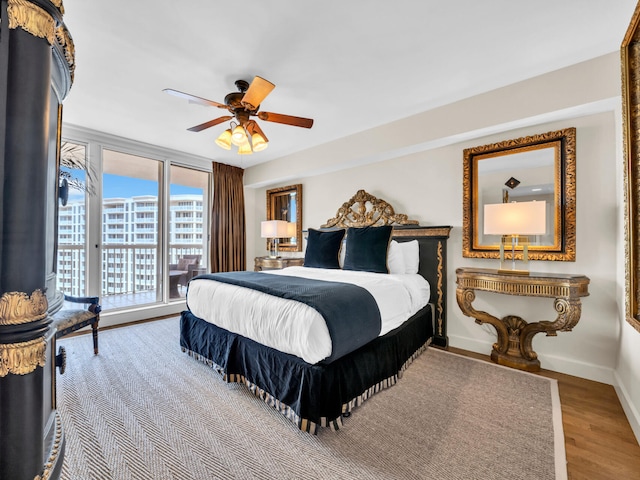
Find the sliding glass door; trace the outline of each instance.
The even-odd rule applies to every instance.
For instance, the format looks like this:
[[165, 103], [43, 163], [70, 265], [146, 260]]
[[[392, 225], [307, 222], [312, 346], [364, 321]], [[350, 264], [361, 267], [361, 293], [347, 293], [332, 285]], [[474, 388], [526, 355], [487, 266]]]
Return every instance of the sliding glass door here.
[[157, 150], [141, 148], [129, 149], [131, 145], [120, 146], [117, 142], [96, 141], [90, 137], [86, 142], [65, 138], [62, 147], [60, 183], [64, 177], [69, 188], [66, 203], [58, 205], [57, 289], [73, 296], [99, 296], [104, 312], [124, 318], [142, 317], [146, 311], [175, 312], [184, 301], [188, 282], [194, 276], [208, 270], [210, 183], [211, 173], [189, 158], [173, 158]]
[[209, 177], [208, 173], [181, 166], [171, 165], [170, 170], [170, 190], [168, 223], [169, 231], [169, 295], [170, 299], [184, 298], [187, 284], [192, 277], [206, 270], [207, 260], [206, 244], [208, 227], [205, 206], [207, 206]]
[[161, 161], [111, 150], [103, 149], [102, 160], [102, 238], [101, 261], [102, 304], [105, 310], [136, 307], [163, 301], [162, 252], [161, 244], [162, 234], [162, 215], [160, 198], [162, 179], [163, 165]]

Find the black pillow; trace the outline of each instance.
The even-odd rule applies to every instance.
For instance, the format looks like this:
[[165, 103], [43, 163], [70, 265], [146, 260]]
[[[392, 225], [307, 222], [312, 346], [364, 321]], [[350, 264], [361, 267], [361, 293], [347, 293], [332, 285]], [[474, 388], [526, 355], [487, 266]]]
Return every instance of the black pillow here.
[[350, 270], [367, 271], [377, 273], [388, 273], [387, 260], [387, 254], [392, 232], [392, 226], [381, 226], [379, 227], [349, 228], [347, 231], [346, 246], [346, 252], [344, 262], [343, 269]]
[[342, 241], [346, 231], [343, 229], [331, 231], [324, 231], [308, 229], [307, 245], [304, 260], [304, 267], [310, 267], [332, 269], [339, 269], [339, 253]]

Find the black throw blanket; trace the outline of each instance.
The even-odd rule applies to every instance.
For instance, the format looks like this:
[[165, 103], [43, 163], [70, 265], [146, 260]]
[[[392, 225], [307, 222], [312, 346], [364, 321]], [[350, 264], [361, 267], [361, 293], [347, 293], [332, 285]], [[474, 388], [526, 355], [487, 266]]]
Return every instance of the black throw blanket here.
[[349, 283], [334, 282], [258, 272], [243, 271], [200, 275], [193, 279], [207, 279], [248, 288], [282, 298], [301, 302], [317, 310], [324, 317], [332, 342], [332, 354], [321, 363], [329, 363], [366, 344], [377, 337], [381, 329], [381, 317], [376, 301], [366, 289]]

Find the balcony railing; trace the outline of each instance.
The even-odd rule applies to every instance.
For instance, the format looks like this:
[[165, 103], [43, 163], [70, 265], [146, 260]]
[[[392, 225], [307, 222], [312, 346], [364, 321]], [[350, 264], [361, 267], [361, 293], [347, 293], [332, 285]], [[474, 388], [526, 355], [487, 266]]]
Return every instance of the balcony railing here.
[[[158, 248], [156, 244], [137, 244], [133, 245], [111, 244], [103, 244], [101, 271], [102, 284], [101, 301], [105, 310], [111, 308], [138, 305], [145, 303], [156, 303], [162, 297], [159, 293], [158, 275], [151, 275], [151, 281], [140, 284], [140, 278], [149, 278], [150, 268], [152, 272], [160, 272], [157, 264]], [[84, 245], [58, 244], [58, 257], [59, 265], [64, 265], [64, 271], [72, 270], [77, 273], [70, 278], [66, 275], [57, 277], [58, 289], [65, 293], [77, 296], [86, 295], [84, 282], [77, 277], [86, 270]], [[203, 249], [201, 245], [187, 244], [171, 244], [169, 248], [169, 264], [176, 263], [185, 255], [199, 255], [203, 258]], [[166, 278], [169, 270], [168, 266], [164, 269]]]

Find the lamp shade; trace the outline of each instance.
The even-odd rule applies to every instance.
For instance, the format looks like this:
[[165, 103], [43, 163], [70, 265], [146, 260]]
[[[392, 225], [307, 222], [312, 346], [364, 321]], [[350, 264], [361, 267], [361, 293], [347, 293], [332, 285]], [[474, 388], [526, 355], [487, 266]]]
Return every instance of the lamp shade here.
[[494, 204], [486, 204], [484, 207], [484, 235], [542, 235], [546, 233], [546, 201], [530, 201], [528, 202], [518, 202]]
[[254, 153], [253, 152], [251, 146], [248, 141], [238, 147], [238, 154], [242, 155], [246, 155]]
[[223, 131], [220, 135], [215, 141], [216, 144], [222, 148], [228, 150], [230, 150], [231, 146], [231, 136], [232, 134], [231, 129], [226, 129], [228, 130]]
[[296, 237], [297, 233], [297, 223], [295, 222], [288, 222], [287, 226], [288, 230], [287, 233], [287, 237], [290, 238]]
[[272, 220], [268, 221], [261, 221], [261, 238], [286, 238], [288, 235], [288, 222], [280, 220]]
[[256, 153], [257, 152], [261, 151], [267, 148], [268, 144], [262, 136], [259, 133], [255, 133], [251, 136], [253, 149]]
[[247, 136], [244, 127], [240, 125], [236, 125], [233, 129], [231, 137], [231, 141], [234, 145], [239, 146], [247, 142]]

